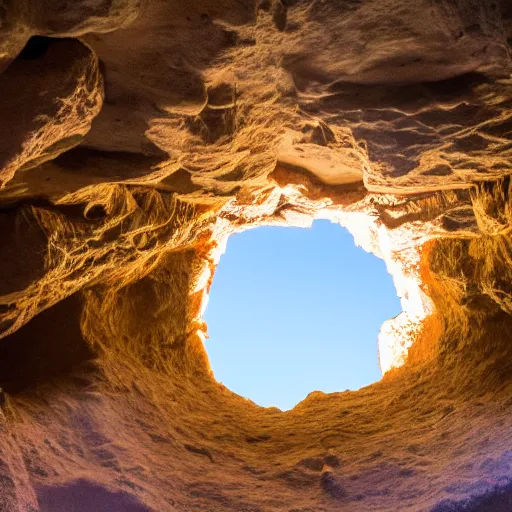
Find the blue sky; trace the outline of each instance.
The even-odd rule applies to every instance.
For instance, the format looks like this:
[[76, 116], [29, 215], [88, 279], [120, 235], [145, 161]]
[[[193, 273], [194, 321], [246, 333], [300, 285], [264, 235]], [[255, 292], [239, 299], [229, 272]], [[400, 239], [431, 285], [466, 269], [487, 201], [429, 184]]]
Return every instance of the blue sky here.
[[353, 237], [341, 226], [323, 220], [315, 222], [311, 229], [271, 227], [259, 227], [231, 236], [215, 273], [205, 317], [210, 337], [206, 342], [206, 347], [216, 379], [237, 393], [263, 406], [276, 406], [283, 410], [288, 410], [314, 390], [328, 392], [358, 389], [381, 378], [377, 355], [377, 337], [381, 324], [401, 311], [399, 300], [383, 261], [355, 246]]

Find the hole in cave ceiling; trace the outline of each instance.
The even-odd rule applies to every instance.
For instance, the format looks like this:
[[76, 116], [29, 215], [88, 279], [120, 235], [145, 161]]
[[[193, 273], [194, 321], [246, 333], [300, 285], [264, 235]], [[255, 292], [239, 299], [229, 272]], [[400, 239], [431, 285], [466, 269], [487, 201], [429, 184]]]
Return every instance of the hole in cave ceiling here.
[[382, 375], [378, 365], [377, 338], [382, 322], [400, 313], [401, 307], [391, 277], [387, 272], [384, 261], [356, 246], [352, 235], [345, 229], [328, 221], [316, 221], [310, 229], [283, 227], [260, 227], [232, 235], [216, 270], [205, 315], [209, 336], [205, 344], [216, 379], [235, 392], [262, 406], [276, 406], [283, 410], [291, 409], [313, 391], [334, 392], [348, 389], [355, 390], [380, 380]]

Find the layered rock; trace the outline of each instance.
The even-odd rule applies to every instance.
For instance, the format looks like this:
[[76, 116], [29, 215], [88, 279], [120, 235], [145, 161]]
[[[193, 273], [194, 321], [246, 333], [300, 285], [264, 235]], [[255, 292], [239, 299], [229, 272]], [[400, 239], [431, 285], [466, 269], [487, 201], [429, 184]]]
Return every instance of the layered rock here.
[[[0, 223], [3, 231], [0, 312], [0, 385], [7, 393], [0, 415], [0, 510], [239, 511], [483, 511], [512, 509], [512, 425], [510, 179], [511, 59], [512, 11], [507, 2], [467, 0], [347, 0], [197, 1], [186, 4], [172, 0], [63, 2], [48, 0], [34, 8], [24, 2], [8, 2], [0, 11], [1, 53]], [[208, 329], [201, 318], [216, 264], [230, 233], [260, 224], [307, 225], [316, 217], [326, 217], [351, 229], [360, 245], [384, 258], [401, 294], [404, 313], [383, 327], [379, 341], [383, 381], [353, 393], [313, 394], [289, 412], [260, 408], [214, 381], [202, 343]]]

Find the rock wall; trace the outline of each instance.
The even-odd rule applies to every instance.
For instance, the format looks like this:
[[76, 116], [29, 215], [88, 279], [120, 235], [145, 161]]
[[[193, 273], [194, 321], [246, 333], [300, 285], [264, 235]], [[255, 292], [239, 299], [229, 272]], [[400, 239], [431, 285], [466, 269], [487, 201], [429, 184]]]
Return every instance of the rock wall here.
[[[341, 511], [479, 512], [512, 510], [512, 262], [511, 229], [512, 9], [507, 0], [191, 0], [101, 0], [21, 2], [6, 0], [0, 6], [0, 219], [2, 227], [0, 297], [0, 473], [0, 510], [7, 512], [103, 511], [328, 512]], [[379, 343], [384, 379], [357, 392], [313, 393], [289, 412], [260, 408], [214, 381], [202, 343], [208, 330], [202, 319], [210, 283], [227, 238], [235, 231], [266, 224], [306, 226], [321, 216], [348, 227], [362, 246], [385, 259], [401, 295], [404, 314], [383, 326]]]

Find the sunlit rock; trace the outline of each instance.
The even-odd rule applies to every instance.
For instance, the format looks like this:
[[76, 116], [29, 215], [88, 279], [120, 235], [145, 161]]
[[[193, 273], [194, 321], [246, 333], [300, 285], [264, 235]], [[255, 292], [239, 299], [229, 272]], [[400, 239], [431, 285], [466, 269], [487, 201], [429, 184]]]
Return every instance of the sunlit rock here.
[[0, 151], [0, 186], [4, 186], [13, 177], [17, 170], [24, 170], [35, 167], [45, 161], [50, 160], [79, 143], [90, 128], [92, 120], [100, 111], [103, 98], [102, 80], [99, 73], [97, 57], [90, 49], [75, 39], [52, 40], [48, 38], [40, 38], [32, 41], [3, 74], [0, 83], [0, 116], [2, 120], [1, 134], [2, 144]]
[[[512, 169], [511, 128], [511, 72], [512, 10], [507, 0], [317, 0], [76, 1], [47, 0], [35, 3], [10, 1], [0, 7], [0, 224], [2, 228], [0, 298], [0, 385], [6, 396], [0, 408], [0, 512], [78, 510], [309, 512], [360, 511], [483, 511], [512, 509], [512, 287], [510, 173]], [[350, 229], [358, 245], [384, 259], [401, 299], [403, 312], [383, 325], [378, 341], [383, 380], [358, 391], [326, 394], [314, 391], [290, 412], [261, 408], [214, 381], [203, 345], [206, 329], [202, 317], [215, 267], [231, 233], [260, 225], [309, 226], [315, 218], [327, 218]]]

